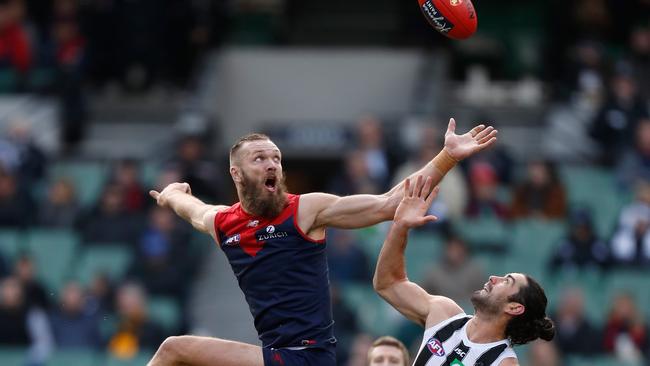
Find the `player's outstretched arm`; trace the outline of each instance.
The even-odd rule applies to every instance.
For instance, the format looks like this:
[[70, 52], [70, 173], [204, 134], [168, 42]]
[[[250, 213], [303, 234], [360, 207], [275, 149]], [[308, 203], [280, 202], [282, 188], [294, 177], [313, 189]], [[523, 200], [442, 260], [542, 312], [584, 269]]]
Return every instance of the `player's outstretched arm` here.
[[[304, 195], [302, 199], [305, 205], [301, 203], [301, 228], [306, 232], [323, 227], [354, 228], [366, 227], [392, 219], [403, 195], [405, 181], [402, 181], [388, 192], [381, 195], [355, 195], [343, 197], [321, 193], [315, 193]], [[487, 148], [495, 143], [497, 132], [492, 126], [479, 125], [463, 135], [455, 134], [456, 122], [451, 118], [445, 136], [445, 145], [441, 152], [422, 168], [408, 177], [413, 181], [416, 176], [427, 176], [433, 178], [433, 186], [437, 186], [447, 172], [455, 166], [459, 161]]]
[[229, 207], [228, 206], [216, 205], [208, 205], [192, 195], [190, 186], [186, 183], [171, 183], [160, 192], [153, 190], [149, 192], [152, 198], [154, 198], [159, 206], [171, 208], [179, 216], [191, 224], [196, 229], [211, 236], [216, 237], [214, 229], [214, 220], [216, 213]]
[[422, 177], [418, 175], [414, 187], [408, 178], [404, 181], [403, 197], [396, 211], [393, 223], [381, 250], [377, 263], [373, 280], [373, 285], [378, 294], [409, 319], [421, 325], [437, 323], [462, 312], [461, 308], [449, 298], [430, 295], [418, 285], [408, 280], [405, 264], [404, 252], [406, 248], [409, 229], [437, 220], [433, 215], [426, 216], [426, 213], [437, 193], [437, 189], [430, 191], [434, 180], [429, 176], [424, 183]]

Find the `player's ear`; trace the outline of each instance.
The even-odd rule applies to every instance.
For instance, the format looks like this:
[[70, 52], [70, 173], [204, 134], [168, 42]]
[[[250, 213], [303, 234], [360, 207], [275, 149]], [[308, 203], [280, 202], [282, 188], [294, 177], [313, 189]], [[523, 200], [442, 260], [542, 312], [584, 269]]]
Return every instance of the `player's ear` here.
[[517, 316], [523, 314], [525, 310], [525, 306], [517, 302], [509, 302], [506, 304], [505, 311], [506, 313], [513, 316]]
[[237, 166], [231, 165], [230, 168], [230, 173], [233, 180], [234, 181], [238, 183], [240, 183], [242, 182], [241, 171]]

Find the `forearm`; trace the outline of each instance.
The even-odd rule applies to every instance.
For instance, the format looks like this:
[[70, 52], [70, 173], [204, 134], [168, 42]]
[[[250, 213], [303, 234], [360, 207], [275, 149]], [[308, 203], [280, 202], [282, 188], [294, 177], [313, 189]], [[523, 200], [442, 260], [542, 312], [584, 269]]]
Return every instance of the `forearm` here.
[[373, 280], [373, 287], [379, 292], [389, 287], [396, 282], [407, 280], [407, 274], [405, 264], [405, 252], [408, 236], [408, 229], [398, 223], [393, 223], [382, 247], [377, 263]]
[[213, 207], [206, 204], [197, 198], [187, 193], [178, 192], [171, 195], [168, 199], [168, 205], [178, 216], [189, 223], [198, 230], [203, 232], [207, 232], [203, 219], [204, 215]]

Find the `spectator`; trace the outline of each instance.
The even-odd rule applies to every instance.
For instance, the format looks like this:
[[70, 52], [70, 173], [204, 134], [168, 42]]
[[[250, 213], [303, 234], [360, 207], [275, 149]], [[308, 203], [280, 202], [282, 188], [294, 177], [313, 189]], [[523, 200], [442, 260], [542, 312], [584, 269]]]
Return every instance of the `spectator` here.
[[1, 164], [16, 176], [20, 183], [27, 188], [31, 187], [43, 178], [45, 174], [47, 160], [42, 150], [34, 141], [30, 122], [22, 118], [14, 118], [9, 121], [9, 127], [6, 132], [7, 137], [0, 142], [1, 147], [0, 156]]
[[24, 227], [30, 224], [33, 211], [33, 203], [28, 193], [24, 190], [26, 187], [19, 185], [17, 177], [5, 170], [0, 166], [0, 227], [8, 227], [19, 228]]
[[44, 310], [49, 309], [50, 302], [45, 288], [36, 278], [36, 271], [34, 262], [29, 256], [23, 255], [15, 262], [14, 274], [16, 278], [22, 285], [25, 303], [29, 307], [35, 307]]
[[480, 265], [473, 260], [470, 255], [469, 249], [464, 241], [458, 237], [454, 236], [450, 236], [446, 241], [444, 254], [439, 264], [435, 265], [425, 276], [423, 287], [428, 293], [444, 296], [450, 298], [462, 306], [468, 305], [468, 300], [475, 291], [483, 286], [487, 277]]
[[469, 176], [471, 191], [470, 199], [466, 208], [466, 216], [471, 219], [488, 218], [496, 218], [501, 220], [505, 220], [509, 218], [509, 211], [507, 206], [502, 202], [498, 196], [499, 183], [497, 175], [491, 165], [485, 162], [476, 162], [470, 167]]
[[601, 146], [601, 163], [611, 165], [620, 160], [623, 153], [632, 140], [633, 142], [636, 128], [636, 122], [642, 118], [647, 117], [648, 113], [643, 101], [638, 93], [638, 86], [632, 75], [627, 71], [619, 71], [611, 80], [611, 92], [607, 100], [592, 124], [590, 132], [592, 136]]
[[626, 293], [621, 293], [615, 297], [606, 322], [604, 333], [604, 348], [606, 352], [614, 354], [621, 362], [639, 362], [643, 357], [643, 353], [648, 351], [650, 346], [650, 339], [647, 326], [644, 322], [641, 314], [638, 310], [632, 296]]
[[0, 346], [29, 347], [28, 360], [28, 364], [33, 365], [41, 365], [48, 356], [51, 351], [52, 345], [52, 337], [47, 317], [43, 312], [37, 309], [28, 307], [24, 300], [23, 291], [20, 282], [15, 278], [9, 277], [0, 282], [0, 325]]
[[388, 336], [382, 336], [374, 341], [368, 352], [368, 366], [410, 366], [410, 361], [409, 353], [404, 344], [394, 337]]
[[62, 228], [72, 228], [78, 222], [80, 211], [80, 207], [77, 200], [74, 185], [67, 179], [63, 178], [56, 181], [49, 188], [47, 197], [41, 206], [38, 213], [39, 217], [38, 222], [42, 226]]
[[641, 97], [650, 98], [650, 69], [648, 65], [650, 62], [650, 26], [646, 23], [645, 25], [641, 24], [637, 25], [630, 35], [630, 63], [639, 86]]
[[628, 148], [626, 152], [618, 163], [617, 170], [617, 178], [620, 188], [627, 191], [634, 187], [635, 183], [639, 180], [643, 180], [650, 181], [650, 117], [641, 119], [636, 123], [635, 142], [634, 147]]
[[[429, 213], [438, 217], [438, 222], [444, 221], [448, 218], [457, 219], [462, 217], [468, 198], [467, 185], [461, 169], [452, 169], [447, 173], [442, 181], [439, 185], [439, 190], [437, 198], [431, 208]], [[418, 170], [427, 163], [441, 150], [441, 138], [438, 134], [438, 130], [432, 126], [427, 125], [419, 127], [419, 145], [417, 151], [413, 154], [411, 159], [399, 167], [393, 177], [392, 185], [395, 185], [405, 178], [411, 173]]]
[[334, 284], [330, 288], [332, 295], [332, 306], [333, 318], [336, 319], [334, 326], [334, 331], [338, 340], [337, 345], [337, 365], [346, 365], [350, 352], [350, 346], [355, 336], [359, 330], [357, 319], [357, 313], [348, 307], [341, 297], [340, 288]]
[[148, 293], [172, 296], [178, 298], [185, 299], [188, 275], [193, 266], [186, 243], [189, 242], [189, 234], [178, 227], [176, 218], [172, 212], [157, 206], [150, 211], [148, 227], [143, 232], [136, 250], [136, 258], [130, 271], [131, 275], [141, 280]]
[[530, 347], [528, 365], [535, 366], [560, 366], [561, 364], [557, 349], [553, 343], [540, 340], [538, 340], [531, 343]]
[[207, 159], [205, 154], [206, 146], [199, 136], [186, 136], [181, 141], [178, 147], [177, 156], [173, 164], [175, 168], [179, 171], [181, 177], [180, 181], [188, 183], [192, 188], [192, 194], [208, 201], [214, 201], [219, 202], [224, 197], [220, 187], [224, 186], [219, 174], [219, 168], [214, 162]]
[[551, 269], [555, 271], [560, 268], [564, 269], [585, 268], [596, 268], [603, 269], [609, 264], [610, 258], [609, 249], [605, 242], [599, 238], [595, 232], [591, 213], [585, 209], [580, 209], [575, 211], [570, 215], [568, 236], [562, 240], [551, 257]]
[[96, 273], [91, 282], [88, 293], [87, 304], [88, 312], [94, 314], [103, 315], [113, 313], [114, 309], [115, 301], [114, 287], [109, 278], [105, 273]]
[[30, 331], [28, 327], [27, 320], [29, 309], [24, 300], [23, 291], [20, 282], [15, 278], [10, 277], [3, 280], [0, 284], [0, 324], [3, 324], [0, 328], [0, 345], [28, 346], [31, 341]]
[[514, 218], [527, 218], [560, 219], [564, 218], [566, 214], [567, 206], [565, 190], [557, 175], [555, 165], [549, 161], [533, 161], [528, 164], [527, 177], [524, 182], [520, 183], [515, 189], [512, 207], [512, 214]]
[[[593, 345], [599, 343], [602, 336], [598, 330], [586, 319], [584, 312], [584, 299], [582, 290], [578, 288], [571, 288], [564, 291], [561, 297], [561, 302], [553, 319], [556, 327], [556, 336], [555, 340], [560, 351], [565, 355], [574, 354], [586, 356], [593, 356], [598, 350]], [[596, 304], [591, 305], [596, 307]]]
[[615, 264], [624, 265], [638, 265], [642, 266], [650, 264], [650, 182], [646, 181], [637, 182], [636, 195], [636, 200], [623, 208], [620, 214], [618, 227], [611, 241], [612, 259]]
[[329, 190], [333, 193], [343, 196], [362, 193], [371, 194], [377, 194], [381, 193], [381, 183], [374, 180], [369, 173], [363, 153], [357, 150], [346, 154], [344, 162], [344, 172], [335, 177], [330, 184]]
[[99, 329], [99, 320], [96, 314], [89, 312], [86, 306], [86, 300], [84, 292], [78, 283], [71, 282], [66, 285], [61, 293], [60, 300], [60, 304], [50, 313], [50, 320], [56, 346], [60, 349], [88, 349], [99, 350], [102, 345]]
[[23, 10], [24, 11], [22, 2], [17, 0], [2, 0], [0, 3], [0, 67], [6, 69], [11, 69], [20, 73], [24, 74], [28, 72], [32, 64], [31, 43], [26, 29], [22, 21]]
[[371, 265], [366, 254], [361, 248], [362, 244], [356, 240], [352, 232], [343, 230], [329, 230], [328, 235], [331, 243], [327, 248], [327, 252], [330, 278], [332, 282], [340, 284], [355, 283], [353, 282], [366, 283], [372, 279]]
[[53, 42], [51, 56], [57, 72], [55, 85], [57, 93], [60, 99], [60, 116], [62, 127], [62, 140], [68, 152], [72, 151], [83, 136], [85, 123], [87, 118], [87, 109], [85, 97], [82, 88], [83, 78], [85, 74], [86, 54], [86, 38], [81, 34], [78, 11], [78, 4], [76, 0], [55, 0], [54, 5], [54, 18], [52, 26]]
[[118, 319], [118, 328], [115, 334], [111, 336], [108, 347], [109, 353], [114, 357], [121, 359], [129, 359], [135, 356], [139, 351], [156, 349], [166, 337], [160, 326], [150, 320], [147, 313], [147, 300], [146, 295], [142, 287], [133, 283], [125, 283], [117, 290], [116, 303]]
[[385, 144], [381, 122], [373, 116], [364, 116], [358, 121], [356, 126], [358, 149], [370, 179], [377, 184], [380, 191], [387, 191], [392, 168], [387, 149]]
[[139, 167], [136, 161], [127, 159], [125, 159], [118, 163], [115, 169], [113, 180], [121, 186], [124, 197], [124, 206], [127, 212], [134, 214], [142, 212], [149, 201], [147, 194], [146, 196], [139, 177]]
[[368, 362], [368, 352], [372, 346], [373, 338], [369, 335], [365, 333], [358, 333], [350, 345], [350, 356], [348, 360], [348, 366], [367, 366]]
[[82, 224], [83, 238], [86, 243], [98, 244], [113, 244], [117, 243], [127, 245], [132, 245], [136, 242], [138, 223], [135, 217], [129, 214], [124, 208], [123, 193], [122, 187], [114, 183], [110, 183], [105, 187], [100, 199], [99, 204], [87, 218], [87, 220]]

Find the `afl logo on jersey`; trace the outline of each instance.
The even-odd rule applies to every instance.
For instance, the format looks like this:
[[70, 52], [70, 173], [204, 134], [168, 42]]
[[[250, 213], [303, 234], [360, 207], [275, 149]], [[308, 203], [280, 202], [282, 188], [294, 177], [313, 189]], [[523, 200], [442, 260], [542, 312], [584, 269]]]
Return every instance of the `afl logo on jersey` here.
[[433, 337], [427, 341], [427, 347], [431, 353], [437, 356], [441, 357], [445, 355], [445, 352], [442, 343], [437, 339]]
[[274, 233], [275, 231], [275, 227], [272, 225], [270, 225], [266, 227], [266, 232], [270, 234]]
[[236, 234], [234, 235], [229, 237], [225, 240], [223, 245], [226, 246], [234, 246], [238, 244], [240, 242], [241, 238], [240, 234]]

